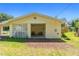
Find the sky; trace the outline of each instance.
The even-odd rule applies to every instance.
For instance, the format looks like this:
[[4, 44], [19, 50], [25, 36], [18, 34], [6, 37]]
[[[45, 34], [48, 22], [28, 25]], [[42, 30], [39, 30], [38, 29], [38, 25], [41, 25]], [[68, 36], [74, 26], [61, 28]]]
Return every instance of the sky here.
[[77, 3], [0, 3], [0, 13], [6, 13], [15, 17], [17, 17], [31, 13], [35, 13], [34, 12], [46, 15], [53, 17], [64, 18], [66, 18], [68, 22], [69, 21], [70, 21], [76, 18], [79, 18], [79, 4]]

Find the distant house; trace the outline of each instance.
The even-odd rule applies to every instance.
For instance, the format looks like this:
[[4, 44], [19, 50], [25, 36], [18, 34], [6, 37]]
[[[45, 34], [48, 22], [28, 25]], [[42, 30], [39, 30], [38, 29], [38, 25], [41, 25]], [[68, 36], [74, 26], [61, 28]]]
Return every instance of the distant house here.
[[61, 32], [62, 34], [69, 31], [69, 23], [66, 21], [62, 20], [61, 28]]
[[61, 23], [62, 25], [61, 21], [55, 18], [48, 16], [36, 13], [32, 13], [32, 14], [27, 15], [15, 18], [16, 19], [12, 19], [4, 22], [0, 24], [0, 35], [3, 36], [15, 37], [22, 38], [61, 38]]

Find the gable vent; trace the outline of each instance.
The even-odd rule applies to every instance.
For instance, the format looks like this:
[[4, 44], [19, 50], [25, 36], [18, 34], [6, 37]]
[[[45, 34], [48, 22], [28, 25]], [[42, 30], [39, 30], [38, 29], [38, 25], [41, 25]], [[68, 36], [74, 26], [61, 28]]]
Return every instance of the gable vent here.
[[37, 19], [37, 17], [33, 17], [33, 19]]

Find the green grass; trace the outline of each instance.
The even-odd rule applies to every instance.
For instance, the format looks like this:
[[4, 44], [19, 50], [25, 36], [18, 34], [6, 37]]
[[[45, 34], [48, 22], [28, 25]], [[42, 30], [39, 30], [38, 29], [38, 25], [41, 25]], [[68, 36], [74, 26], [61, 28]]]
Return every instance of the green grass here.
[[74, 46], [79, 48], [79, 37], [77, 37], [75, 36], [75, 32], [68, 32], [63, 34], [68, 38], [69, 39], [71, 40], [65, 40], [65, 42], [66, 42], [73, 45]]
[[0, 41], [0, 56], [56, 56], [63, 55], [61, 52], [61, 54], [56, 50], [43, 48], [33, 48], [28, 46], [26, 42], [26, 45], [25, 43], [17, 42], [12, 42], [4, 41]]
[[[37, 56], [35, 55], [39, 56], [50, 55], [50, 53], [52, 52], [52, 48], [51, 50], [43, 48], [33, 48], [28, 46], [27, 43], [24, 43], [24, 39], [19, 39], [9, 38], [5, 38], [7, 39], [2, 39], [4, 40], [0, 41], [0, 56]], [[48, 52], [47, 53], [47, 51], [48, 51]], [[54, 55], [54, 54], [53, 53], [53, 55]]]

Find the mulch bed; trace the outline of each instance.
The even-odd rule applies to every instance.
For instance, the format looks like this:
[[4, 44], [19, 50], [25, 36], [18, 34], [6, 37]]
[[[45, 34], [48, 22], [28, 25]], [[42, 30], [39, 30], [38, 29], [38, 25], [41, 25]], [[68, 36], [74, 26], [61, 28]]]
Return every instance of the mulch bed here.
[[48, 39], [50, 38], [46, 39], [48, 38], [28, 38], [30, 39], [26, 39], [26, 42], [65, 42], [63, 40], [55, 38], [53, 39]]

